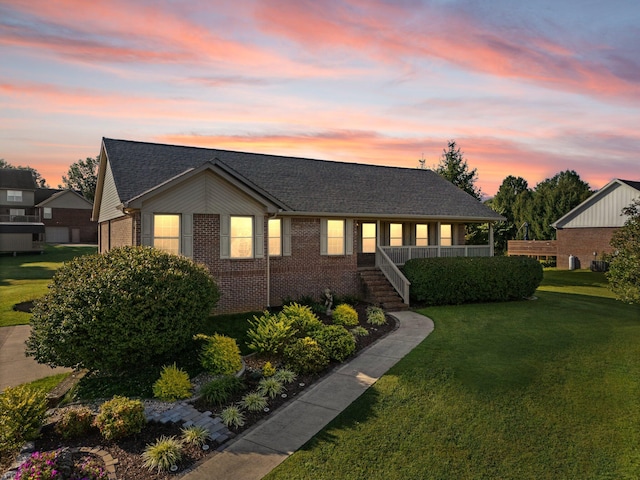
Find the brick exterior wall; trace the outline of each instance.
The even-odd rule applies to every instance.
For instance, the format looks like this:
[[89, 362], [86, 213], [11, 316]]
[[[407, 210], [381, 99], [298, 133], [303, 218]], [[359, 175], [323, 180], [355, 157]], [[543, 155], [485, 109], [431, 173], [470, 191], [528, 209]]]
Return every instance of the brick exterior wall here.
[[134, 218], [131, 216], [126, 216], [109, 221], [110, 227], [109, 249], [125, 246], [135, 245], [133, 239], [135, 234], [134, 227]]
[[97, 243], [98, 239], [98, 227], [97, 222], [91, 221], [92, 210], [88, 209], [56, 208], [52, 208], [52, 219], [44, 219], [44, 209], [40, 211], [42, 222], [47, 227], [68, 227], [70, 241], [72, 238], [72, 229], [78, 229], [80, 234], [79, 243]]
[[[609, 243], [613, 234], [619, 228], [567, 228], [567, 229], [557, 229], [557, 267], [560, 269], [569, 269], [569, 255], [576, 257], [576, 268], [580, 268], [585, 269], [589, 268], [592, 260], [601, 260], [603, 253], [611, 253], [612, 249]], [[597, 251], [597, 258], [592, 254]]]
[[291, 224], [291, 237], [292, 255], [283, 257], [270, 257], [271, 285], [270, 302], [272, 306], [282, 305], [282, 299], [289, 298], [296, 299], [302, 296], [311, 296], [319, 301], [325, 288], [329, 288], [337, 295], [360, 295], [361, 287], [357, 270], [357, 228], [354, 221], [353, 237], [354, 241], [353, 250], [354, 254], [347, 256], [332, 256], [320, 255], [320, 220], [316, 218], [293, 218]]

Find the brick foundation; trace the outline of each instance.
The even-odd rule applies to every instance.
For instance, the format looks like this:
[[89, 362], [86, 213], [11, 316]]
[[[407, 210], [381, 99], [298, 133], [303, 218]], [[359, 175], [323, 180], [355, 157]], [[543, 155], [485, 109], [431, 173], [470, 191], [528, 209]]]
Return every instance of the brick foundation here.
[[[567, 228], [567, 229], [557, 229], [557, 267], [560, 269], [569, 269], [569, 256], [572, 255], [577, 259], [576, 268], [589, 269], [592, 260], [601, 260], [604, 253], [611, 253], [613, 249], [610, 244], [613, 233], [619, 228]], [[597, 251], [597, 258], [592, 254]]]

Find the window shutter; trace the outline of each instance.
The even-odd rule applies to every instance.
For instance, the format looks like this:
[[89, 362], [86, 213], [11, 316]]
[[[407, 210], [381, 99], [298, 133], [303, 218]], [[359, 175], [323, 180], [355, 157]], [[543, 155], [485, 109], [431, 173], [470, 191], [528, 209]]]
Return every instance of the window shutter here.
[[345, 255], [353, 255], [353, 219], [345, 219]]
[[254, 258], [264, 258], [264, 216], [254, 216]]
[[152, 228], [152, 215], [149, 213], [143, 213], [141, 217], [141, 244], [144, 246], [152, 246], [153, 242], [152, 241], [152, 234], [151, 236]]
[[181, 241], [181, 253], [185, 256], [191, 258], [193, 257], [193, 214], [183, 214], [181, 217], [182, 222], [181, 229], [182, 236]]
[[328, 240], [327, 236], [328, 234], [328, 230], [327, 219], [322, 218], [324, 219], [320, 219], [320, 255], [328, 255]]
[[282, 237], [282, 256], [291, 256], [292, 247], [291, 242], [291, 218], [286, 217], [282, 219], [281, 225], [282, 231], [281, 233]]
[[220, 214], [220, 259], [226, 259], [230, 258], [230, 216], [226, 214]]

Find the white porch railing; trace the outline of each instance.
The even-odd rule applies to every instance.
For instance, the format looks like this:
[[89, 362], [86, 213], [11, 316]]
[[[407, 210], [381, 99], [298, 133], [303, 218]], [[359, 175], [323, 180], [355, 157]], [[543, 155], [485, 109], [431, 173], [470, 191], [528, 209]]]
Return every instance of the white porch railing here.
[[382, 249], [379, 245], [376, 249], [376, 266], [380, 269], [391, 284], [401, 297], [404, 303], [408, 305], [409, 303], [409, 293], [410, 283], [406, 277], [402, 273], [391, 258]]
[[383, 246], [379, 247], [394, 264], [401, 266], [405, 264], [408, 260], [416, 258], [456, 257], [487, 257], [491, 256], [491, 247], [488, 245], [461, 245], [457, 246], [429, 246], [425, 247], [411, 246], [394, 247], [388, 246]]

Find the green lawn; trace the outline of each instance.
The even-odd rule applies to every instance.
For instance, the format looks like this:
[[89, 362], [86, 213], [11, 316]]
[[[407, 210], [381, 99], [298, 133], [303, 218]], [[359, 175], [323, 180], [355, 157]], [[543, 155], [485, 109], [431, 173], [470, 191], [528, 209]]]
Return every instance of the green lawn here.
[[421, 312], [435, 321], [435, 331], [308, 444], [265, 478], [270, 479], [623, 479], [640, 478], [640, 307], [612, 300], [603, 275], [584, 271], [548, 271], [534, 301], [427, 308]]
[[43, 254], [27, 254], [14, 256], [6, 255], [0, 256], [0, 327], [4, 326], [29, 324], [30, 314], [14, 311], [13, 306], [19, 303], [36, 299], [44, 295], [47, 291], [47, 286], [56, 269], [60, 267], [63, 263], [77, 256], [97, 252], [97, 247], [47, 246]]

